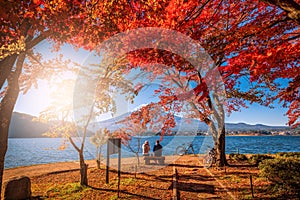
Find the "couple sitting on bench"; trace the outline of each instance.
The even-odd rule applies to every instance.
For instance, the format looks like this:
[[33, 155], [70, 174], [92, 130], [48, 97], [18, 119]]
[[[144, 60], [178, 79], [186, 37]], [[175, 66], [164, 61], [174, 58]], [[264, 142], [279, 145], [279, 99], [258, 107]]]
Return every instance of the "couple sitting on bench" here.
[[153, 149], [154, 155], [155, 156], [149, 156], [150, 146], [148, 141], [145, 141], [145, 142], [142, 147], [143, 148], [143, 152], [145, 163], [146, 164], [150, 164], [150, 160], [154, 160], [157, 164], [157, 162], [160, 164], [164, 164], [164, 161], [165, 157], [162, 157], [162, 147], [159, 142], [159, 140], [156, 140], [156, 144], [155, 144]]

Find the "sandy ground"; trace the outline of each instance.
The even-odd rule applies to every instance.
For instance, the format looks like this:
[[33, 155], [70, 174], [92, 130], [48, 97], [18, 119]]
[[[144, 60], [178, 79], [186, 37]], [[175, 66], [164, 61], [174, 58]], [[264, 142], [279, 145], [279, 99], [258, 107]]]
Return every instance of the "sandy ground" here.
[[[67, 162], [53, 163], [36, 165], [28, 166], [17, 167], [4, 170], [4, 173], [3, 182], [5, 182], [11, 178], [20, 176], [24, 176], [33, 177], [48, 174], [60, 172], [78, 170], [80, 169], [79, 162], [80, 161], [75, 161], [77, 162]], [[124, 171], [132, 171], [136, 170], [135, 168], [136, 158], [122, 158], [121, 161], [121, 170]], [[165, 161], [166, 165], [170, 164], [174, 162], [179, 159], [181, 158], [177, 156], [165, 156], [166, 160]], [[144, 166], [138, 170], [146, 171], [153, 170], [153, 168], [157, 168], [158, 169], [163, 167], [164, 166], [147, 165], [149, 166], [143, 165]], [[113, 170], [118, 168], [118, 160], [115, 158], [111, 158], [110, 161], [110, 166]], [[85, 163], [89, 165], [87, 166], [90, 168], [95, 168], [97, 163], [93, 160], [86, 160]], [[142, 165], [144, 162], [143, 157], [140, 157], [140, 161]], [[106, 164], [106, 160], [104, 160], [101, 164], [102, 166]]]
[[[51, 173], [66, 171], [77, 170], [79, 169], [79, 162], [63, 162], [59, 163], [53, 163], [37, 165], [28, 166], [13, 168], [8, 169], [4, 170], [3, 182], [5, 182], [9, 179], [14, 177], [23, 176], [33, 177]], [[86, 161], [86, 162], [89, 166], [90, 167], [96, 167], [96, 165], [95, 161], [88, 160], [90, 161]]]

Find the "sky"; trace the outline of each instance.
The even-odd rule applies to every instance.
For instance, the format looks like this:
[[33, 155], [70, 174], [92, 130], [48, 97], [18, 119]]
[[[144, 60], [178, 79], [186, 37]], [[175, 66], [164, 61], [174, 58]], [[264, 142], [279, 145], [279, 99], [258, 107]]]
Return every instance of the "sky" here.
[[[238, 112], [234, 112], [228, 117], [226, 117], [226, 123], [239, 123], [241, 122], [251, 124], [257, 124], [274, 125], [279, 126], [286, 125], [287, 121], [287, 117], [283, 115], [287, 111], [279, 105], [273, 109], [261, 106], [257, 104], [249, 105], [249, 108], [243, 108]], [[42, 81], [39, 85], [39, 89], [33, 89], [25, 95], [20, 94], [15, 107], [15, 112], [26, 113], [34, 116], [38, 116], [40, 112], [44, 109], [49, 105], [51, 101], [49, 97], [50, 93], [46, 82]], [[122, 96], [115, 97], [117, 98], [117, 111], [116, 116], [132, 110], [137, 107], [155, 100], [151, 92], [150, 89], [143, 91], [135, 98], [135, 104], [126, 101]], [[103, 121], [112, 115], [105, 115]]]
[[[283, 114], [288, 110], [277, 104], [274, 109], [272, 109], [258, 105], [259, 104], [253, 104], [249, 106], [248, 104], [249, 108], [242, 108], [240, 112], [234, 112], [229, 116], [226, 117], [226, 123], [239, 123], [241, 122], [251, 124], [257, 124], [274, 125], [279, 126], [286, 125], [287, 121], [287, 117]], [[25, 95], [21, 94], [19, 95], [14, 111], [17, 112], [29, 114], [34, 116], [38, 116], [40, 112], [44, 110], [51, 102], [50, 95], [50, 87], [46, 81], [39, 81], [38, 87], [37, 89], [33, 88], [27, 93]], [[116, 116], [132, 110], [137, 107], [143, 104], [146, 104], [156, 99], [152, 96], [153, 88], [150, 87], [146, 89], [143, 89], [140, 93], [135, 99], [134, 105], [126, 101], [122, 95], [116, 96], [117, 107], [117, 111]], [[88, 60], [91, 54], [82, 50], [76, 51], [67, 45], [62, 48], [60, 52], [67, 58], [69, 58], [76, 62], [82, 64]], [[45, 48], [46, 42], [37, 47], [37, 50], [49, 58], [53, 57], [57, 54], [50, 52], [48, 48]], [[109, 115], [104, 115], [103, 118], [104, 119], [111, 116]]]

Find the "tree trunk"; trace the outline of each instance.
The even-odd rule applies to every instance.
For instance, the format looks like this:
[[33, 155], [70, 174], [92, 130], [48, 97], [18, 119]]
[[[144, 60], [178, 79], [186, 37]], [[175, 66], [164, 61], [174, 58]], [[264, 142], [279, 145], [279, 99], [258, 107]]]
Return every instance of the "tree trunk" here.
[[99, 146], [97, 146], [96, 151], [96, 157], [97, 169], [100, 169], [101, 167], [101, 155], [102, 151], [101, 153], [101, 147]]
[[83, 186], [88, 186], [88, 182], [87, 173], [88, 166], [84, 161], [84, 159], [83, 152], [79, 152], [80, 160], [80, 173], [81, 177], [80, 184]]
[[83, 151], [83, 148], [84, 150], [83, 145], [81, 149], [78, 148], [74, 142], [72, 138], [73, 137], [69, 137], [69, 140], [73, 147], [75, 148], [79, 155], [80, 163], [80, 184], [83, 186], [88, 186], [88, 182], [87, 173], [88, 166], [89, 165], [85, 164], [84, 158]]
[[7, 57], [4, 59], [0, 61], [0, 72], [1, 70], [0, 77], [0, 88], [2, 88], [6, 80], [9, 75], [14, 64], [17, 59], [18, 55], [17, 54]]
[[0, 188], [0, 195], [1, 193], [3, 176], [4, 166], [5, 155], [7, 150], [8, 139], [8, 135], [10, 123], [14, 107], [15, 104], [19, 93], [19, 87], [18, 82], [13, 82], [11, 83], [10, 83], [9, 87], [5, 96], [2, 100], [0, 106], [0, 179], [1, 183]]
[[13, 111], [16, 102], [19, 94], [20, 89], [19, 88], [19, 84], [18, 80], [22, 69], [23, 63], [25, 59], [25, 53], [21, 53], [18, 60], [15, 72], [11, 72], [11, 76], [9, 76], [7, 80], [8, 82], [8, 87], [5, 95], [1, 101], [0, 106], [0, 194], [1, 196], [2, 188], [3, 177], [4, 167], [5, 155], [7, 150], [8, 142], [8, 136], [9, 128]]
[[97, 169], [101, 169], [101, 160], [100, 159], [96, 159], [97, 167]]
[[140, 166], [140, 161], [138, 152], [134, 153], [136, 154], [137, 162], [138, 162], [138, 166]]
[[216, 163], [217, 166], [222, 167], [226, 165], [228, 165], [226, 158], [225, 147], [225, 124], [223, 128], [222, 127], [222, 131], [219, 135], [217, 141], [215, 141], [216, 157], [217, 160]]

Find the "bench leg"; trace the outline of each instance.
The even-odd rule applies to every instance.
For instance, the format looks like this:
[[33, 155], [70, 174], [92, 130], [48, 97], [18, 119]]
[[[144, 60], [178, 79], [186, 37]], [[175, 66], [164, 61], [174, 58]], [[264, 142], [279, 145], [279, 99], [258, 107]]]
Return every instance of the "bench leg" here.
[[160, 165], [164, 165], [164, 160], [160, 159], [159, 162]]

